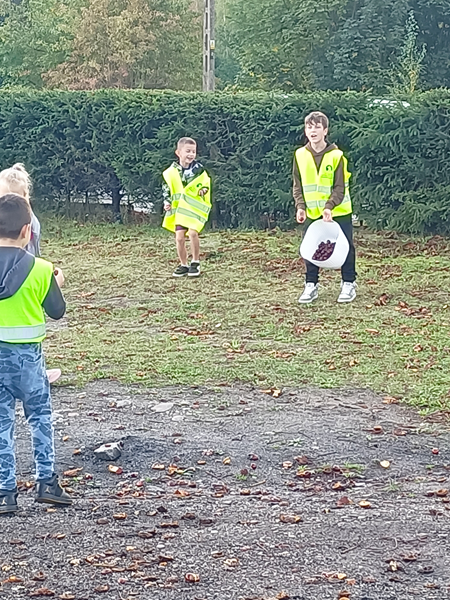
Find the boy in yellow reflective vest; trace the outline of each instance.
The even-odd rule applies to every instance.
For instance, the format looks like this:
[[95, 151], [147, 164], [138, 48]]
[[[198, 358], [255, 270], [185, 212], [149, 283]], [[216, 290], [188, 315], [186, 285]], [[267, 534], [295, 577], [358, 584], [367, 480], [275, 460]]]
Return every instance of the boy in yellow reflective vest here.
[[[195, 140], [185, 137], [178, 141], [175, 153], [180, 162], [174, 162], [163, 174], [164, 181], [163, 188], [164, 205], [165, 215], [162, 226], [175, 233], [177, 252], [180, 264], [173, 273], [173, 277], [196, 277], [200, 275], [200, 253], [199, 234], [207, 222], [211, 208], [211, 181], [206, 171], [200, 163], [196, 161], [197, 147]], [[187, 235], [190, 239], [192, 258], [189, 266], [186, 244]]]
[[31, 429], [36, 470], [36, 502], [64, 506], [71, 505], [71, 498], [62, 488], [54, 471], [54, 434], [49, 382], [46, 374], [41, 342], [45, 337], [45, 311], [51, 318], [58, 319], [64, 315], [66, 306], [60, 288], [64, 281], [62, 271], [54, 271], [52, 264], [34, 256], [24, 249], [30, 241], [32, 216], [30, 206], [24, 197], [14, 194], [6, 194], [0, 198], [0, 515], [18, 511], [14, 443], [14, 432], [16, 399], [22, 400], [25, 417]]
[[[341, 303], [352, 302], [356, 296], [355, 248], [353, 241], [352, 206], [348, 188], [350, 174], [347, 169], [347, 160], [335, 144], [330, 144], [327, 139], [329, 124], [328, 118], [322, 112], [313, 112], [305, 118], [305, 134], [308, 140], [307, 145], [296, 150], [293, 168], [293, 194], [297, 211], [296, 218], [299, 223], [305, 223], [305, 231], [312, 222], [320, 218], [327, 222], [334, 221], [339, 224], [349, 243], [349, 253], [341, 270], [342, 278], [340, 294], [337, 301]], [[306, 280], [304, 290], [298, 301], [302, 304], [312, 303], [318, 296], [319, 267], [306, 260]]]

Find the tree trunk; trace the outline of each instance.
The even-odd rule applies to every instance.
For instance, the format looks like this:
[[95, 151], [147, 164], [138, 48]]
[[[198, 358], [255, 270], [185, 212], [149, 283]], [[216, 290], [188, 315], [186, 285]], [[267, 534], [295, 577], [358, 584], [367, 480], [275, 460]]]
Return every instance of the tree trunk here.
[[122, 197], [121, 190], [120, 182], [117, 177], [114, 176], [113, 181], [113, 186], [111, 190], [112, 202], [112, 208], [113, 218], [114, 222], [122, 224], [122, 219], [120, 206]]

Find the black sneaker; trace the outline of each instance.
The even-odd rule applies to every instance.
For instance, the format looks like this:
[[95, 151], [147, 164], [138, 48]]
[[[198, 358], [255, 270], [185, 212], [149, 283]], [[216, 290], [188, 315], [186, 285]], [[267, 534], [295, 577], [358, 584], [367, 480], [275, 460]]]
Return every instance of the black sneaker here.
[[59, 482], [57, 475], [55, 474], [50, 480], [44, 481], [36, 481], [36, 491], [37, 495], [35, 501], [39, 503], [50, 504], [64, 506], [68, 506], [72, 504], [72, 500], [68, 494], [64, 491]]
[[189, 269], [189, 267], [181, 265], [179, 265], [175, 270], [173, 273], [173, 277], [183, 277], [187, 275], [188, 275]]
[[191, 262], [190, 266], [188, 270], [188, 276], [191, 277], [196, 277], [200, 275], [200, 263], [198, 262]]
[[18, 495], [17, 488], [11, 491], [5, 490], [0, 490], [0, 514], [7, 514], [14, 513], [18, 511], [17, 499]]

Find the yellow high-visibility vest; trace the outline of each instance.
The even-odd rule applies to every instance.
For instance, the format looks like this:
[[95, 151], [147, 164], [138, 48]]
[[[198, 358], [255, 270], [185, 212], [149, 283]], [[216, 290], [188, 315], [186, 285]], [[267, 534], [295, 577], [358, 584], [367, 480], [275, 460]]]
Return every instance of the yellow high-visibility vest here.
[[45, 337], [46, 330], [44, 309], [43, 311], [42, 304], [50, 288], [53, 271], [53, 265], [43, 259], [35, 258], [35, 263], [28, 276], [18, 291], [11, 297], [0, 300], [0, 341], [12, 343], [26, 343], [41, 342]]
[[[170, 190], [170, 196], [171, 210], [166, 212], [162, 226], [172, 232], [176, 231], [176, 226], [180, 226], [200, 232], [202, 230], [208, 219], [211, 208], [211, 179], [205, 171], [196, 177], [188, 184], [184, 186], [178, 169], [173, 165], [164, 172], [163, 176]], [[203, 196], [199, 195], [199, 190], [208, 190]]]
[[352, 213], [352, 206], [349, 191], [349, 180], [351, 176], [347, 169], [347, 161], [341, 150], [337, 149], [330, 150], [324, 154], [318, 170], [313, 155], [305, 146], [297, 150], [295, 155], [301, 179], [303, 194], [305, 200], [307, 216], [311, 219], [316, 219], [322, 217], [326, 202], [329, 200], [333, 189], [335, 173], [341, 159], [343, 159], [345, 191], [342, 203], [332, 209], [332, 216], [343, 216]]

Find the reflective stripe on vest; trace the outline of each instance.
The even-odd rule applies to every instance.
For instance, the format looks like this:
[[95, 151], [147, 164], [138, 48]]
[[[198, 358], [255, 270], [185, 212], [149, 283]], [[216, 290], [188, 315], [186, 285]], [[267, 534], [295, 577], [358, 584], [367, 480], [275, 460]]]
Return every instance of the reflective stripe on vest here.
[[17, 342], [23, 340], [31, 340], [45, 336], [46, 328], [45, 323], [33, 326], [17, 327], [0, 327], [0, 341], [7, 342]]
[[[166, 212], [162, 226], [172, 232], [176, 231], [176, 227], [180, 226], [200, 232], [203, 228], [208, 219], [211, 208], [211, 181], [205, 170], [184, 188], [181, 178], [180, 171], [173, 165], [162, 174], [169, 188], [171, 196], [170, 200], [171, 206], [171, 210]], [[203, 197], [198, 195], [198, 191], [205, 188], [209, 191]]]
[[0, 299], [0, 341], [12, 343], [28, 343], [41, 342], [45, 337], [45, 316], [42, 306], [51, 284], [53, 271], [53, 265], [43, 259], [35, 258], [33, 267], [20, 288], [12, 297]]
[[332, 209], [332, 216], [343, 216], [352, 213], [352, 206], [349, 191], [348, 183], [351, 176], [347, 169], [347, 161], [342, 152], [338, 149], [331, 150], [323, 155], [319, 170], [318, 170], [312, 153], [305, 147], [297, 150], [295, 154], [297, 164], [302, 184], [303, 195], [306, 205], [307, 216], [312, 219], [320, 218], [333, 191], [334, 175], [341, 159], [343, 159], [345, 189], [342, 203]]

